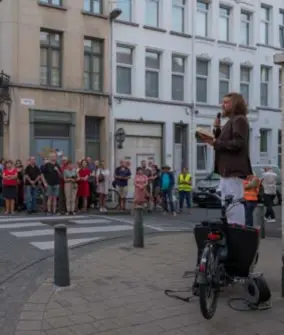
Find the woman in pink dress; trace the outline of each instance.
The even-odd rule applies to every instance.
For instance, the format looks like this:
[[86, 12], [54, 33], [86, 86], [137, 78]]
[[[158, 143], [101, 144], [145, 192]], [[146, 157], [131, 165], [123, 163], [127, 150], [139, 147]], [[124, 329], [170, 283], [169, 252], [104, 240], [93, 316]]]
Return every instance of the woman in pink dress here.
[[134, 178], [134, 185], [135, 189], [134, 196], [134, 205], [144, 205], [146, 198], [147, 194], [146, 187], [148, 183], [148, 177], [145, 175], [144, 174], [142, 168], [138, 167], [140, 168], [137, 168], [135, 177]]

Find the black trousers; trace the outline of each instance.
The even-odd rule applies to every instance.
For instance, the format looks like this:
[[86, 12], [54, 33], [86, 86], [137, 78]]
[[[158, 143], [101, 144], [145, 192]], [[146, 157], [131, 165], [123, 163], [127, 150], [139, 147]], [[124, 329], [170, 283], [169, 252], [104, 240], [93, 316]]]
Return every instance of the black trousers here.
[[275, 195], [265, 194], [263, 195], [264, 203], [265, 208], [266, 206], [265, 218], [269, 219], [275, 219], [275, 213], [273, 209], [273, 202]]

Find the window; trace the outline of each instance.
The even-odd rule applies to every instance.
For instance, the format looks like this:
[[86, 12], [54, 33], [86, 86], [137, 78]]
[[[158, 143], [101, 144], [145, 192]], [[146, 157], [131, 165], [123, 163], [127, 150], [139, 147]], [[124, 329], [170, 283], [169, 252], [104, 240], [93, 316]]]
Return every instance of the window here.
[[40, 34], [40, 84], [45, 85], [59, 87], [61, 84], [61, 35], [58, 33], [47, 31], [41, 31]]
[[100, 133], [101, 119], [96, 117], [89, 116], [85, 116], [85, 157], [89, 156], [93, 158], [95, 160], [99, 160], [100, 158]]
[[103, 41], [99, 40], [85, 39], [84, 42], [84, 88], [87, 90], [99, 91], [103, 91]]
[[146, 69], [145, 78], [145, 93], [146, 97], [157, 98], [159, 97], [159, 82], [160, 60], [160, 54], [157, 52], [150, 51], [146, 51], [146, 56], [145, 63]]
[[61, 137], [66, 138], [70, 137], [70, 126], [69, 124], [59, 123], [40, 123], [36, 122], [34, 125], [34, 135], [35, 137], [48, 138], [56, 138]]
[[279, 129], [278, 132], [278, 166], [281, 170], [281, 164], [282, 166], [281, 161], [282, 145], [281, 146], [282, 140], [282, 136], [281, 129]]
[[43, 3], [52, 5], [57, 6], [62, 6], [62, 0], [40, 0], [39, 3]]
[[269, 68], [265, 66], [261, 66], [261, 74], [260, 93], [260, 102], [261, 106], [268, 106], [269, 98], [269, 88], [270, 74], [270, 70]]
[[159, 27], [159, 0], [146, 0], [146, 4], [145, 23], [146, 25], [155, 27]]
[[270, 19], [270, 8], [263, 6], [261, 6], [260, 13], [260, 43], [267, 45], [269, 44], [269, 37]]
[[221, 102], [226, 94], [228, 94], [230, 90], [231, 68], [230, 64], [220, 63], [219, 66], [219, 101]]
[[229, 28], [230, 22], [229, 24], [231, 13], [231, 9], [227, 7], [220, 6], [219, 11], [219, 39], [223, 41], [229, 41], [230, 39], [230, 32]]
[[280, 17], [279, 34], [279, 39], [280, 47], [283, 48], [284, 48], [284, 10], [281, 10], [280, 13]]
[[116, 85], [117, 93], [124, 94], [132, 94], [132, 77], [133, 55], [133, 50], [130, 46], [117, 45], [116, 54]]
[[281, 104], [282, 98], [282, 71], [280, 67], [279, 72], [279, 108], [282, 108], [282, 102]]
[[206, 103], [207, 102], [208, 88], [208, 70], [209, 62], [206, 60], [197, 59], [196, 70], [196, 98], [197, 102], [202, 102]]
[[172, 100], [183, 101], [184, 99], [184, 79], [185, 73], [185, 58], [180, 56], [172, 56]]
[[127, 21], [132, 21], [132, 0], [124, 0], [122, 1], [117, 1], [117, 7], [118, 5], [120, 10], [121, 8], [121, 12], [122, 11], [119, 17], [120, 20]]
[[261, 129], [259, 130], [260, 134], [260, 153], [267, 153], [268, 151], [268, 140], [269, 130], [267, 129]]
[[250, 90], [250, 82], [251, 72], [251, 68], [247, 67], [241, 66], [240, 71], [240, 91], [247, 104], [249, 104]]
[[252, 17], [251, 13], [245, 11], [241, 11], [241, 39], [240, 43], [243, 45], [250, 45], [250, 39], [251, 31], [250, 33], [251, 27], [251, 17]]
[[185, 0], [172, 0], [172, 30], [178, 32], [184, 32], [185, 28], [185, 7], [186, 3]]
[[102, 4], [103, 0], [84, 0], [84, 10], [91, 13], [102, 14], [103, 12], [103, 8]]
[[209, 5], [207, 2], [199, 1], [197, 1], [197, 8], [196, 27], [196, 35], [204, 37], [207, 37], [208, 35], [208, 21]]
[[[197, 171], [207, 171], [208, 169], [208, 145], [203, 142], [205, 141], [203, 141], [198, 138], [197, 137], [196, 150], [196, 167]], [[205, 129], [207, 128], [210, 132], [210, 128], [208, 127], [204, 127], [202, 124], [201, 126], [204, 130]]]

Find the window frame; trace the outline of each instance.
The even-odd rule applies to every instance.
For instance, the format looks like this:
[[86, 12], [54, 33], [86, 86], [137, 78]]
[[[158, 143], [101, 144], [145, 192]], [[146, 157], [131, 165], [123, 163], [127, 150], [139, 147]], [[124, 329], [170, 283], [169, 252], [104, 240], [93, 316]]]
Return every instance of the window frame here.
[[[241, 44], [244, 45], [248, 46], [251, 45], [251, 35], [252, 17], [252, 13], [246, 10], [242, 9], [241, 8], [241, 32], [242, 34], [242, 29], [245, 24], [246, 32], [246, 41], [241, 41]], [[245, 15], [248, 17], [245, 20], [242, 16]]]
[[[134, 47], [132, 46], [119, 43], [117, 43], [116, 48], [116, 92], [119, 94], [128, 95], [132, 95], [132, 94], [133, 86], [132, 88], [133, 82], [133, 65]], [[130, 89], [130, 93], [123, 93], [119, 92], [118, 88], [118, 84], [117, 80], [118, 76], [117, 77], [118, 69], [119, 68], [126, 68], [130, 70], [130, 81], [129, 85]], [[130, 50], [131, 60], [131, 64], [124, 63], [120, 62], [117, 61], [117, 49], [119, 48], [123, 48], [129, 50]]]
[[[174, 31], [182, 33], [185, 33], [185, 17], [187, 2], [187, 0], [182, 0], [183, 2], [183, 4], [179, 4], [175, 3], [175, 0], [172, 0], [172, 18], [173, 16], [173, 10], [175, 9], [179, 9], [182, 13], [182, 19], [181, 26], [181, 30], [175, 31], [177, 30], [172, 30]], [[174, 29], [173, 27], [172, 25], [172, 29]], [[172, 21], [173, 23], [173, 20]]]
[[[207, 103], [208, 101], [208, 96], [209, 78], [209, 68], [210, 62], [209, 60], [197, 58], [196, 61], [196, 101], [202, 103]], [[198, 89], [197, 91], [198, 86], [197, 83], [198, 79], [206, 80], [206, 93], [204, 102], [202, 99], [202, 101], [198, 99]], [[206, 76], [202, 74], [198, 73], [198, 62], [202, 62], [202, 63], [206, 64], [207, 75]]]
[[[271, 15], [271, 7], [267, 6], [262, 4], [260, 8], [260, 12], [261, 10], [265, 10], [267, 15], [267, 17], [266, 19], [260, 18], [260, 25], [262, 25], [262, 23], [265, 27], [265, 41], [260, 41], [261, 43], [265, 45], [269, 45], [270, 39], [270, 33]], [[260, 31], [261, 33], [261, 28]]]
[[[220, 83], [223, 82], [229, 83], [228, 84], [228, 92], [226, 93], [229, 93], [231, 89], [232, 81], [232, 64], [223, 62], [219, 62], [219, 102], [221, 102], [223, 100], [224, 96], [223, 94], [221, 98], [221, 93], [222, 93], [220, 89], [221, 87]], [[222, 78], [221, 77], [221, 71], [220, 73], [221, 66], [227, 66], [229, 71], [229, 75], [228, 79]]]
[[281, 15], [282, 20], [280, 20], [281, 23], [279, 25], [279, 44], [281, 49], [284, 49], [284, 9], [280, 9], [279, 11], [280, 17]]
[[279, 71], [279, 93], [278, 91], [279, 97], [279, 108], [282, 108], [282, 80], [283, 72], [282, 74], [282, 69], [280, 66]]
[[[133, 4], [132, 0], [122, 0], [117, 2], [117, 6], [122, 12], [118, 18], [120, 21], [131, 22], [133, 21]], [[125, 5], [128, 7], [129, 11], [129, 19], [128, 17], [126, 18], [124, 17], [125, 9], [124, 11]]]
[[[204, 142], [205, 141], [199, 140], [197, 137], [196, 142], [196, 171], [199, 173], [203, 173], [207, 172], [209, 167], [208, 164], [210, 160], [210, 149], [209, 145]], [[198, 162], [199, 162], [198, 157], [198, 149], [199, 149], [203, 147], [205, 159], [204, 165], [204, 169], [199, 169]], [[210, 130], [210, 126], [198, 125], [204, 129], [206, 129]]]
[[[269, 104], [269, 86], [271, 77], [271, 73], [270, 72], [271, 68], [267, 66], [263, 65], [261, 65], [260, 70], [260, 106], [267, 107]], [[266, 101], [263, 105], [263, 99], [262, 88], [264, 84], [266, 88]], [[262, 70], [266, 70], [267, 72], [267, 77], [268, 79], [264, 81], [262, 79]]]
[[[85, 6], [85, 0], [84, 1], [83, 5], [84, 11], [85, 11], [89, 13], [95, 14], [102, 15], [104, 10], [103, 3], [105, 1], [101, 0], [87, 0], [89, 2], [88, 3], [88, 7], [91, 9], [86, 9]], [[93, 10], [95, 9], [94, 3], [98, 3], [99, 5], [100, 10], [98, 11]]]
[[[148, 98], [159, 99], [160, 95], [160, 79], [161, 61], [161, 52], [154, 50], [150, 49], [146, 49], [145, 52], [145, 97]], [[158, 83], [157, 92], [157, 96], [149, 95], [147, 93], [147, 82], [146, 77], [147, 79], [147, 73], [156, 73], [158, 77]], [[156, 54], [158, 57], [159, 69], [151, 68], [147, 67], [146, 61], [147, 59], [147, 53], [149, 53]]]
[[[269, 141], [269, 131], [271, 130], [264, 128], [260, 128], [259, 131], [260, 137], [259, 146], [259, 150], [260, 154], [264, 155], [268, 153]], [[266, 136], [266, 151], [262, 151], [262, 134], [265, 134]]]
[[[252, 68], [250, 67], [241, 65], [240, 68], [240, 91], [242, 94], [242, 90], [241, 88], [242, 86], [246, 86], [248, 89], [248, 96], [246, 100], [247, 105], [251, 104], [250, 103], [251, 85], [251, 76]], [[249, 80], [247, 81], [242, 80], [242, 72], [243, 70], [247, 70], [248, 72], [248, 76]]]
[[145, 24], [148, 26], [156, 28], [159, 28], [160, 26], [160, 9], [161, 5], [160, 0], [146, 0], [145, 3], [145, 14], [146, 16], [148, 11], [147, 8], [148, 10], [148, 5], [151, 3], [156, 3], [157, 9], [157, 14], [156, 18], [157, 20], [157, 24], [155, 25], [153, 25], [145, 20]]
[[[185, 101], [185, 83], [186, 65], [186, 57], [182, 55], [176, 54], [172, 54], [172, 59], [171, 57], [172, 62], [171, 73], [171, 79], [172, 83], [171, 92], [172, 97], [171, 95], [173, 101]], [[173, 77], [178, 77], [182, 78], [183, 83], [182, 94], [182, 99], [178, 99], [174, 97], [173, 82]], [[174, 58], [178, 58], [182, 60], [183, 64], [183, 72], [178, 72], [173, 70], [173, 62]]]
[[55, 0], [39, 0], [39, 4], [45, 4], [57, 7], [62, 7], [63, 5], [63, 0], [59, 0], [59, 4], [54, 4], [53, 1]]
[[[104, 40], [100, 39], [85, 37], [84, 38], [84, 42], [86, 41], [90, 41], [91, 43], [91, 51], [85, 50], [85, 46], [84, 49], [84, 90], [88, 91], [99, 92], [103, 92], [104, 86]], [[99, 86], [99, 90], [94, 89], [94, 84], [93, 80], [95, 78], [93, 77], [96, 72], [93, 71], [93, 58], [95, 57], [99, 57], [100, 68], [99, 79], [100, 77]], [[88, 68], [89, 80], [89, 88], [85, 88], [85, 57], [88, 56], [89, 60], [88, 59], [89, 64]], [[100, 54], [96, 52], [93, 51], [93, 44], [98, 42], [100, 44], [100, 48], [101, 52]]]
[[[228, 6], [221, 4], [219, 6], [219, 18], [218, 16], [219, 22], [219, 40], [227, 42], [230, 42], [231, 38], [231, 32], [229, 22], [232, 15], [232, 8]], [[226, 38], [225, 40], [221, 39], [220, 34], [220, 19], [222, 18], [226, 19], [226, 26], [227, 24], [226, 31]], [[221, 10], [226, 10], [227, 12], [227, 14], [225, 15], [221, 13]]]
[[[43, 33], [48, 34], [48, 44], [43, 43], [40, 37], [40, 53], [42, 50], [46, 50], [47, 64], [46, 66], [42, 66], [40, 58], [40, 86], [55, 87], [62, 87], [63, 67], [63, 33], [58, 31], [55, 31], [47, 29], [41, 29], [39, 33]], [[53, 51], [59, 51], [59, 68], [58, 66], [59, 81], [58, 85], [56, 85], [52, 84], [52, 70], [53, 68], [52, 63], [52, 59]], [[41, 72], [42, 67], [46, 67], [47, 69], [47, 81], [46, 83], [42, 83], [42, 79]], [[50, 39], [51, 41], [51, 36], [57, 36], [55, 35], [59, 36], [59, 46], [55, 46], [51, 44]]]
[[[197, 36], [206, 37], [210, 36], [209, 35], [209, 28], [208, 30], [209, 22], [209, 3], [203, 0], [197, 0], [196, 6], [197, 10], [197, 13], [203, 14], [205, 17], [205, 34], [203, 35], [198, 34]], [[198, 4], [202, 4], [205, 5], [206, 9], [202, 9], [198, 7]]]

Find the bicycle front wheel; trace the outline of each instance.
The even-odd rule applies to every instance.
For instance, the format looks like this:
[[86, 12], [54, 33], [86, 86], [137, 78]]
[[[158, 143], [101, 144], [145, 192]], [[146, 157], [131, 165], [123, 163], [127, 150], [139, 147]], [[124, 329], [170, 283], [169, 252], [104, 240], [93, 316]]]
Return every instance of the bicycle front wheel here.
[[199, 295], [200, 309], [202, 314], [204, 318], [208, 320], [212, 318], [215, 314], [217, 308], [217, 304], [219, 296], [219, 287], [217, 287], [215, 282], [216, 276], [216, 258], [214, 254], [213, 246], [209, 245], [204, 248], [201, 259], [202, 264], [205, 278], [204, 282], [199, 284]]

